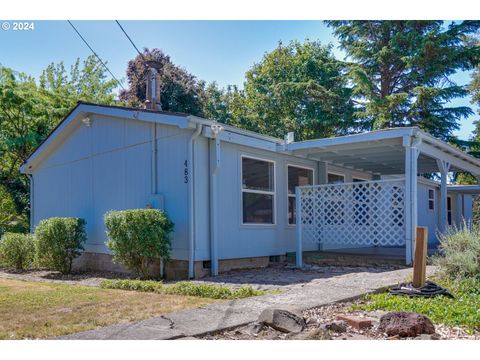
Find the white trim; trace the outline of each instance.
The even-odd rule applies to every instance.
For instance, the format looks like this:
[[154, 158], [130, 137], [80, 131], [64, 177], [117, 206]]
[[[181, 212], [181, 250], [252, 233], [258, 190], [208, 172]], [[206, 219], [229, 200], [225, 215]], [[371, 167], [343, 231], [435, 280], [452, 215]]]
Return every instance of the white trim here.
[[286, 176], [285, 174], [286, 180], [285, 182], [286, 186], [287, 197], [286, 212], [286, 223], [288, 227], [295, 227], [297, 223], [290, 223], [289, 220], [288, 216], [289, 210], [289, 198], [293, 198], [296, 199], [296, 192], [293, 194], [289, 194], [289, 174], [288, 169], [289, 167], [293, 167], [301, 169], [311, 170], [312, 172], [312, 183], [314, 183], [310, 185], [314, 185], [315, 181], [315, 168], [309, 166], [303, 165], [297, 165], [296, 163], [292, 163], [288, 161], [287, 161], [285, 165], [286, 165]]
[[[435, 212], [436, 200], [436, 189], [431, 187], [427, 187], [427, 210], [431, 212]], [[433, 201], [433, 207], [431, 210], [429, 205], [431, 200]], [[433, 198], [430, 198], [430, 191], [433, 191]]]
[[[264, 158], [241, 153], [240, 156], [240, 196], [240, 226], [253, 227], [257, 226], [264, 227], [271, 227], [277, 225], [276, 196], [277, 189], [276, 188], [277, 183], [276, 178], [276, 161], [274, 160]], [[256, 190], [243, 188], [243, 158], [245, 158], [267, 162], [272, 163], [273, 165], [273, 191]], [[272, 211], [273, 213], [273, 223], [245, 223], [243, 217], [243, 192], [252, 193], [270, 195], [273, 197]]]

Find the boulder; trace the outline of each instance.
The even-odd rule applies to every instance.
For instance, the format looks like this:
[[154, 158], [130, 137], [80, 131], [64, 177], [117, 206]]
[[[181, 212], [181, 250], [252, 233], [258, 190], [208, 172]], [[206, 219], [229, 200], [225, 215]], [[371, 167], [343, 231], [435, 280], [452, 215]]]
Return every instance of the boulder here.
[[393, 336], [397, 335], [401, 337], [415, 337], [421, 334], [435, 334], [435, 328], [430, 319], [423, 315], [412, 312], [407, 312], [401, 311], [399, 312], [390, 312], [380, 318], [380, 322], [378, 330], [385, 333], [389, 336]]
[[266, 308], [260, 315], [257, 322], [263, 323], [275, 329], [285, 333], [294, 332], [301, 332], [305, 327], [305, 321], [302, 315], [299, 311], [295, 309], [285, 308]]
[[343, 333], [347, 331], [347, 324], [345, 321], [341, 320], [335, 320], [337, 321], [333, 321], [326, 323], [320, 325], [320, 329], [331, 331], [337, 333]]

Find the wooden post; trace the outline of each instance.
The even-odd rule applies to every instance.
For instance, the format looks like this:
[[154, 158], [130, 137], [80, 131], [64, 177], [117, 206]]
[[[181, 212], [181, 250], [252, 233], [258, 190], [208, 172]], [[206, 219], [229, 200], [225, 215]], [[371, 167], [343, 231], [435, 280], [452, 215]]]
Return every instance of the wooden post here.
[[413, 285], [416, 289], [425, 285], [426, 275], [426, 260], [427, 256], [428, 234], [428, 227], [417, 227], [416, 230], [415, 251], [414, 255], [413, 272]]

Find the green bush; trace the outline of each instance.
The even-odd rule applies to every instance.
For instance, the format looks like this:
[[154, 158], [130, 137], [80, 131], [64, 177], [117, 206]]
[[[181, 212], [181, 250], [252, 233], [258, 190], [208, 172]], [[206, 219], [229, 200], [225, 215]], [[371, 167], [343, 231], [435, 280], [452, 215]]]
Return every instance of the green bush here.
[[0, 263], [5, 266], [10, 268], [14, 268], [18, 270], [24, 270], [31, 266], [34, 258], [35, 250], [33, 237], [29, 234], [13, 233], [5, 233], [0, 240]]
[[169, 234], [173, 231], [174, 225], [169, 219], [166, 213], [162, 211], [154, 209], [131, 209], [133, 210], [115, 211], [110, 211], [105, 214], [105, 221], [108, 237], [107, 246], [112, 252], [114, 262], [123, 263], [127, 268], [143, 278], [149, 278], [149, 267], [154, 260], [162, 259], [167, 260], [170, 254], [170, 243]]
[[440, 255], [433, 256], [433, 263], [439, 266], [445, 275], [451, 278], [466, 278], [475, 277], [480, 279], [480, 226], [477, 224], [467, 224], [465, 223], [460, 227], [451, 226], [445, 233], [439, 235], [440, 243]]
[[211, 284], [206, 284], [184, 281], [175, 283], [171, 285], [165, 285], [161, 282], [145, 280], [104, 280], [101, 284], [101, 288], [128, 290], [147, 292], [151, 292], [175, 295], [191, 296], [198, 297], [216, 299], [236, 299], [263, 295], [267, 293], [262, 290], [257, 290], [248, 285], [240, 288], [234, 289], [228, 287]]
[[79, 256], [84, 249], [83, 245], [87, 238], [85, 230], [85, 220], [78, 218], [54, 218], [45, 219], [40, 221], [35, 230], [36, 244], [36, 260], [39, 266], [59, 271], [64, 274], [70, 273], [72, 269], [72, 264], [74, 259]]

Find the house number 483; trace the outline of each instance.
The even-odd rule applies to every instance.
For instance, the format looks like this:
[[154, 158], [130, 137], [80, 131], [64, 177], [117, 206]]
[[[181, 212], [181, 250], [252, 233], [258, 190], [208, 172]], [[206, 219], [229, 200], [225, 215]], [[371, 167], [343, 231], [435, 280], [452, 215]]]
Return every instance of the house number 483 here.
[[185, 160], [184, 165], [184, 183], [188, 183], [189, 179], [189, 177], [188, 162], [189, 161]]

